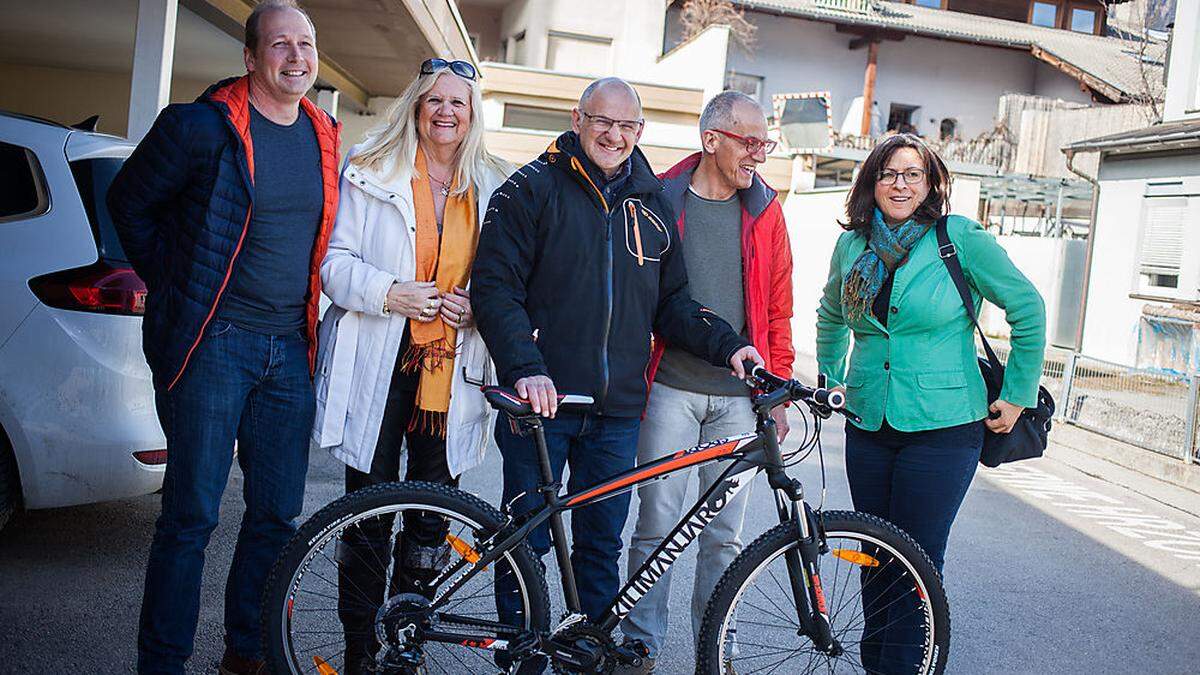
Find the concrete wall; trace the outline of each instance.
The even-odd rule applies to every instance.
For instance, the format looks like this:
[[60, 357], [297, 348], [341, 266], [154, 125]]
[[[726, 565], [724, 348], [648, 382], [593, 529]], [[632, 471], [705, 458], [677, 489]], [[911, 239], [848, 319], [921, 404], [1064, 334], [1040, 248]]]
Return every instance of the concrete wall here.
[[501, 30], [503, 12], [501, 7], [473, 6], [459, 4], [459, 11], [469, 35], [477, 36], [476, 50], [479, 61], [503, 61], [505, 57], [505, 47], [500, 30]]
[[[1082, 283], [1082, 260], [1087, 242], [1081, 240], [1005, 235], [996, 238], [1016, 266], [1033, 284], [1042, 296], [1046, 309], [1048, 342], [1053, 345], [1073, 349], [1078, 324], [1079, 300]], [[1003, 310], [988, 303], [981, 314], [980, 323], [988, 335], [1006, 337], [1011, 333]]]
[[[829, 271], [831, 256], [838, 237], [845, 231], [836, 222], [845, 218], [845, 202], [851, 186], [840, 186], [833, 188], [821, 188], [806, 192], [792, 193], [783, 205], [793, 256], [793, 342], [801, 363], [815, 356], [816, 312]], [[979, 185], [977, 180], [956, 177], [952, 191], [951, 212], [975, 218], [978, 209]]]
[[[579, 74], [598, 76], [614, 75], [630, 79], [645, 79], [646, 64], [653, 63], [661, 52], [665, 0], [608, 0], [604, 2], [578, 2], [574, 0], [516, 0], [505, 7], [500, 22], [500, 41], [525, 30], [524, 46], [511, 63], [545, 69], [549, 32], [553, 31], [612, 39], [612, 53], [607, 63], [596, 63], [593, 72]], [[474, 30], [468, 22], [468, 31]]]
[[1034, 81], [1032, 93], [1039, 96], [1077, 102], [1087, 104], [1091, 104], [1091, 95], [1081, 90], [1081, 84], [1076, 80], [1050, 65], [1044, 62], [1036, 61], [1034, 69]]
[[[1136, 361], [1139, 323], [1143, 305], [1164, 304], [1130, 296], [1136, 291], [1138, 260], [1144, 197], [1147, 182], [1156, 179], [1183, 179], [1186, 191], [1193, 195], [1200, 195], [1200, 154], [1193, 154], [1130, 159], [1106, 158], [1100, 168], [1100, 188], [1091, 276], [1089, 280], [1082, 349], [1087, 355], [1132, 366]], [[1200, 267], [1200, 231], [1193, 227], [1185, 244], [1185, 266], [1193, 276], [1190, 285], [1195, 286], [1195, 273]], [[1181, 279], [1181, 288], [1186, 288], [1188, 279]], [[1192, 196], [1193, 203], [1200, 203], [1200, 198]]]
[[1165, 121], [1200, 118], [1200, 38], [1200, 1], [1184, 1], [1177, 4], [1173, 34], [1172, 49], [1169, 58], [1167, 86], [1163, 117]]
[[[123, 137], [126, 133], [130, 92], [130, 73], [89, 71], [4, 63], [0, 63], [0, 109], [41, 117], [68, 125], [77, 123], [95, 114], [100, 114], [98, 130]], [[171, 84], [171, 102], [191, 102], [209, 86], [212, 82], [174, 77]]]
[[678, 46], [652, 63], [648, 69], [643, 69], [642, 76], [651, 81], [700, 89], [704, 92], [705, 102], [724, 89], [724, 82], [727, 65], [727, 55], [730, 50], [730, 29], [725, 26], [712, 26], [688, 42]]

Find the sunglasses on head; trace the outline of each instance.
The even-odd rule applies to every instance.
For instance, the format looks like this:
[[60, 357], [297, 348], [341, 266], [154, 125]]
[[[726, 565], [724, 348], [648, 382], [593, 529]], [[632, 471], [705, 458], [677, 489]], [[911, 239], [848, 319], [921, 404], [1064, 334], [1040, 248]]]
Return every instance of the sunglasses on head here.
[[447, 68], [456, 75], [473, 81], [477, 79], [477, 71], [474, 65], [467, 61], [457, 60], [450, 61], [440, 58], [432, 58], [425, 61], [421, 64], [420, 73], [423, 75], [431, 75], [439, 71]]

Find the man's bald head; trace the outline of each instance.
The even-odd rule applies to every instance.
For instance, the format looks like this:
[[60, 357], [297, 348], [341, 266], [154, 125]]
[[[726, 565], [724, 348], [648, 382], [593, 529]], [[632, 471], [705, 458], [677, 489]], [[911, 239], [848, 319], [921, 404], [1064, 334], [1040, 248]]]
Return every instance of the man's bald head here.
[[641, 113], [641, 104], [640, 97], [635, 89], [623, 79], [615, 77], [606, 77], [594, 81], [587, 86], [579, 99], [578, 106], [581, 110], [591, 111], [589, 104], [598, 97], [602, 97], [607, 100], [613, 99], [630, 98], [636, 105], [639, 118]]

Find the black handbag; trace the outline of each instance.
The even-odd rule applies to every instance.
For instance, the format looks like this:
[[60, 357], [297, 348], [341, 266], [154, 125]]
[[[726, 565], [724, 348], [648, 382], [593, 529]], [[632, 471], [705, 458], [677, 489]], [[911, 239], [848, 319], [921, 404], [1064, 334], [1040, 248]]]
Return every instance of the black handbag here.
[[[1047, 446], [1055, 407], [1054, 399], [1044, 387], [1039, 386], [1037, 403], [1035, 407], [1025, 409], [1009, 433], [995, 433], [986, 429], [980, 460], [985, 466], [996, 467], [1005, 463], [1042, 456]], [[989, 405], [999, 398], [1004, 378], [1004, 368], [988, 341], [977, 321], [973, 301], [954, 245], [949, 238], [945, 216], [939, 218], [935, 226], [939, 255], [946, 267], [963, 303], [965, 309], [980, 336], [987, 357], [978, 359], [979, 367], [986, 386]]]

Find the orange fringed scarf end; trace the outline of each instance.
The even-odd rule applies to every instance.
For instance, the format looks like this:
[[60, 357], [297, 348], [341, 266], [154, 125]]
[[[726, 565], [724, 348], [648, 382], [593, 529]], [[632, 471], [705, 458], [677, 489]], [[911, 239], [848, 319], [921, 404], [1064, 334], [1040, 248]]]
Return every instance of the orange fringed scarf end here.
[[405, 373], [412, 374], [424, 370], [430, 373], [441, 368], [447, 359], [454, 359], [455, 351], [446, 339], [442, 338], [426, 344], [420, 344], [412, 343], [401, 359], [401, 370]]
[[447, 427], [447, 412], [432, 411], [415, 408], [413, 416], [407, 428], [407, 432], [415, 432], [439, 438], [445, 438]]

